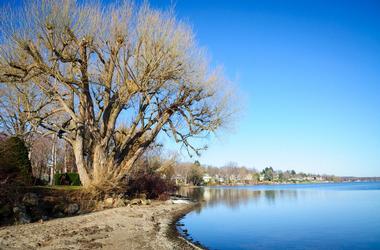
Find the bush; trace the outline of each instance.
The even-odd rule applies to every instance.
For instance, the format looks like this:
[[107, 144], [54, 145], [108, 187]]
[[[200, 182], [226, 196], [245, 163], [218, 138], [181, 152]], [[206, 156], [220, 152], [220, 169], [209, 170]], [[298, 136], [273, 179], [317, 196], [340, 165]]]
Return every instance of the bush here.
[[24, 142], [21, 138], [17, 137], [11, 137], [3, 141], [0, 145], [0, 180], [5, 180], [7, 179], [12, 180], [13, 183], [17, 183], [30, 184], [32, 179], [32, 170], [30, 161], [28, 155], [28, 150]]
[[64, 185], [79, 186], [81, 185], [80, 178], [78, 173], [66, 173], [60, 174], [62, 173], [56, 173], [54, 176], [54, 185]]
[[152, 199], [158, 198], [167, 197], [169, 192], [175, 191], [176, 187], [173, 182], [163, 179], [158, 173], [152, 172], [139, 172], [129, 179], [127, 186], [127, 194], [130, 196], [135, 196], [139, 194], [146, 194], [147, 198]]
[[76, 186], [80, 186], [81, 184], [80, 177], [78, 173], [67, 173], [69, 176], [69, 180], [70, 178], [71, 184], [69, 185]]

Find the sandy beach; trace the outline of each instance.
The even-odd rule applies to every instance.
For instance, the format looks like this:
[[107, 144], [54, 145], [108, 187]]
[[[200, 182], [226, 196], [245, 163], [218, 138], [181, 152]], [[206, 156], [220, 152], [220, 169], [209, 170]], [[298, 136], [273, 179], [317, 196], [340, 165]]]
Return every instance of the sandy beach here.
[[150, 205], [146, 205], [116, 208], [72, 217], [57, 219], [29, 224], [11, 226], [0, 228], [0, 249], [76, 249], [197, 249], [197, 247], [179, 237], [173, 227], [175, 220], [189, 211], [196, 205], [195, 203], [187, 204], [172, 204], [168, 202], [155, 201]]

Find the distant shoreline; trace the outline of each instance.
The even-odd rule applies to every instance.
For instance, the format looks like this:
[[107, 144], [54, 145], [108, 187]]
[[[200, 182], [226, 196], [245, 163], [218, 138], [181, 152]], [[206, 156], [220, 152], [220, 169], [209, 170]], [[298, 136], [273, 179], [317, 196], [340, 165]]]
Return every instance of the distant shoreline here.
[[285, 185], [314, 184], [323, 184], [344, 183], [359, 183], [376, 182], [380, 182], [380, 176], [379, 179], [373, 180], [350, 181], [331, 181], [311, 182], [281, 182], [283, 183], [277, 182], [262, 182], [258, 183], [240, 184], [226, 184], [206, 185], [201, 185], [197, 186], [193, 185], [178, 185], [178, 187], [183, 188], [181, 187], [187, 188], [208, 187], [226, 187], [253, 186], [257, 186], [264, 185], [262, 186], [273, 185]]

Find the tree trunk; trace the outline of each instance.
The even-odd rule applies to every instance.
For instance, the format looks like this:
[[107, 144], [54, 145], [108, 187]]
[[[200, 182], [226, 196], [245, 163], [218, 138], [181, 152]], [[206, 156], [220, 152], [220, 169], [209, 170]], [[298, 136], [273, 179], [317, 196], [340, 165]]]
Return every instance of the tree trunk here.
[[93, 179], [92, 181], [94, 185], [99, 186], [103, 185], [104, 184], [108, 181], [113, 181], [109, 179], [110, 173], [109, 174], [110, 168], [108, 167], [113, 165], [113, 160], [108, 157], [105, 148], [101, 145], [96, 145], [94, 151], [92, 162], [93, 162]]
[[77, 136], [77, 140], [72, 144], [73, 150], [75, 157], [76, 164], [82, 185], [85, 187], [89, 187], [91, 185], [91, 181], [87, 170], [86, 162], [84, 158], [83, 145], [83, 138]]

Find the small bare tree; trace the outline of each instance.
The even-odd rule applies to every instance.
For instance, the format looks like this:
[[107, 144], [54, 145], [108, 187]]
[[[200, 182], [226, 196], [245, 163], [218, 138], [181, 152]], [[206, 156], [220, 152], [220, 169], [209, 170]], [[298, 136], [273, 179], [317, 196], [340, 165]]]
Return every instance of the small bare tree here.
[[28, 150], [30, 150], [30, 155], [31, 155], [30, 159], [32, 166], [32, 168], [33, 176], [37, 178], [38, 179], [42, 179], [47, 176], [48, 176], [49, 172], [48, 165], [48, 161], [52, 158], [51, 156], [53, 144], [51, 137], [35, 135], [33, 138], [32, 147]]
[[33, 115], [32, 124], [55, 133], [72, 145], [79, 174], [83, 185], [103, 188], [115, 185], [126, 176], [134, 163], [155, 140], [160, 132], [164, 132], [186, 147], [191, 152], [197, 153], [204, 147], [195, 147], [190, 138], [205, 136], [219, 128], [229, 116], [228, 107], [229, 94], [224, 91], [224, 84], [218, 71], [210, 71], [203, 52], [198, 48], [191, 30], [187, 25], [176, 20], [171, 12], [164, 12], [152, 9], [148, 5], [136, 6], [128, 2], [117, 6], [107, 5], [79, 4], [72, 0], [26, 1], [21, 10], [3, 9], [1, 13], [0, 82], [22, 86], [26, 84], [38, 88], [41, 94], [50, 100], [50, 107], [42, 116], [37, 112], [28, 112]]
[[24, 139], [30, 148], [32, 132], [36, 130], [32, 123], [33, 118], [38, 113], [39, 116], [43, 117], [45, 111], [48, 107], [50, 102], [35, 86], [28, 84], [19, 85], [11, 84], [2, 84], [0, 87], [0, 130], [4, 131], [11, 135], [15, 135]]

